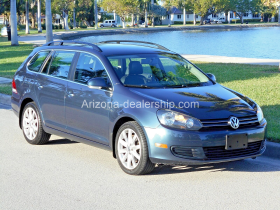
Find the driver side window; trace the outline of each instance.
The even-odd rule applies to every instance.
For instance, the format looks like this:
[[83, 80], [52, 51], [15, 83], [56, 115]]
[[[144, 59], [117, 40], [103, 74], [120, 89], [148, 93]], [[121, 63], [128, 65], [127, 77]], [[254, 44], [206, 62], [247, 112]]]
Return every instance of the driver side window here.
[[105, 78], [105, 79], [109, 84], [109, 80], [107, 72], [106, 72], [105, 68], [98, 58], [92, 55], [85, 53], [80, 53], [76, 68], [74, 80], [75, 82], [83, 84], [87, 84], [90, 79], [98, 77]]

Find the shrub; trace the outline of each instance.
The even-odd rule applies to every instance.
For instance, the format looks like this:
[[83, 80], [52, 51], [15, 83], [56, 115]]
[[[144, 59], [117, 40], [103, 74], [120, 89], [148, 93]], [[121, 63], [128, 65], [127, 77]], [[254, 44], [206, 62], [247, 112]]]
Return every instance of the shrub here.
[[72, 29], [73, 29], [73, 25], [71, 24], [69, 24], [69, 28]]
[[[174, 21], [174, 25], [182, 25], [183, 23], [183, 21]], [[193, 24], [193, 21], [186, 21], [186, 24]], [[196, 21], [196, 23], [200, 23], [200, 21]]]
[[41, 25], [42, 29], [42, 30], [46, 30], [46, 25], [44, 24]]
[[87, 28], [87, 26], [82, 23], [84, 22], [80, 22], [79, 24], [79, 28]]
[[58, 29], [62, 29], [62, 24], [59, 24]]
[[17, 31], [24, 30], [26, 26], [21, 24], [17, 25]]
[[54, 29], [59, 29], [59, 26], [58, 25], [54, 25]]

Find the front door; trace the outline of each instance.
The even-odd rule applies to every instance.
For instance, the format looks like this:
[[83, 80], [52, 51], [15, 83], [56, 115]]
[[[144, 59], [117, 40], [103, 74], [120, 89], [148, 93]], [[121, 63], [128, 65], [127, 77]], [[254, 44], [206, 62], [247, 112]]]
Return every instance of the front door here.
[[80, 53], [74, 75], [73, 80], [68, 82], [66, 99], [65, 98], [66, 116], [67, 130], [73, 134], [86, 139], [100, 143], [105, 145], [109, 145], [109, 114], [112, 92], [110, 91], [98, 89], [92, 89], [87, 86], [87, 82], [92, 78], [99, 77], [105, 78], [110, 84], [110, 80], [104, 66], [99, 59], [95, 56], [91, 54], [85, 53]]

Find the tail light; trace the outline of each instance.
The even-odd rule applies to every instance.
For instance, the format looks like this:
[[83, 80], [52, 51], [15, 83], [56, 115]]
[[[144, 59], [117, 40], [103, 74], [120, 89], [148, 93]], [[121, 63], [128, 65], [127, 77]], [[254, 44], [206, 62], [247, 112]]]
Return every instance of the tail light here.
[[17, 92], [15, 80], [13, 78], [12, 85], [12, 92], [17, 94], [19, 92]]

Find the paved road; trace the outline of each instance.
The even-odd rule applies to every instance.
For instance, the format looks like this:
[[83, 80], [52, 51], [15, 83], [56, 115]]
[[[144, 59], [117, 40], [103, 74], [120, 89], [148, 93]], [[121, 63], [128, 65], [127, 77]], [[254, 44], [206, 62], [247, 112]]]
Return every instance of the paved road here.
[[158, 167], [152, 174], [144, 176], [129, 176], [122, 172], [117, 163], [112, 157], [111, 153], [100, 149], [53, 136], [49, 144], [38, 146], [30, 145], [26, 143], [21, 131], [18, 127], [18, 122], [12, 111], [5, 109], [0, 109], [0, 133], [1, 137], [0, 154], [0, 210], [22, 209], [34, 209], [68, 209], [162, 209], [280, 209], [280, 161], [261, 157], [254, 160], [247, 160], [229, 163], [191, 167], [187, 166], [180, 166], [174, 167], [168, 166]]

